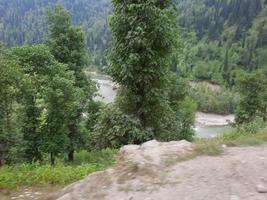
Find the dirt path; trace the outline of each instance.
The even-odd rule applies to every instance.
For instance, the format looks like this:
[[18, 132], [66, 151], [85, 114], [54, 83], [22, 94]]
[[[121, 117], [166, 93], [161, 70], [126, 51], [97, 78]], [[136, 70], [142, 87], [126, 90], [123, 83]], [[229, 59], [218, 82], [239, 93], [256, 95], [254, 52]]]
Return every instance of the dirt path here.
[[267, 145], [251, 147], [227, 148], [223, 156], [215, 157], [202, 156], [193, 159], [181, 162], [181, 155], [188, 156], [192, 148], [192, 144], [184, 142], [180, 143], [158, 143], [153, 141], [143, 146], [127, 146], [121, 152], [124, 158], [130, 161], [108, 170], [88, 176], [87, 178], [64, 189], [48, 199], [71, 200], [267, 200]]

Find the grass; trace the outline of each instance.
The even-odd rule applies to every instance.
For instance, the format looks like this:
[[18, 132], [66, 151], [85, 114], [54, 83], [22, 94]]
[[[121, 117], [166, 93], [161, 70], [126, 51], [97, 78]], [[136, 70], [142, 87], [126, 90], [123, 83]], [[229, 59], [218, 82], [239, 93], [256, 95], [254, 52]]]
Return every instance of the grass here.
[[263, 144], [267, 142], [267, 132], [266, 123], [259, 120], [256, 120], [248, 124], [242, 125], [235, 128], [231, 131], [219, 137], [207, 139], [196, 139], [194, 142], [194, 149], [192, 153], [179, 157], [176, 156], [167, 158], [163, 162], [163, 166], [167, 167], [171, 166], [179, 162], [187, 161], [188, 160], [193, 159], [198, 156], [218, 156], [224, 154], [224, 147], [250, 146], [254, 146]]
[[83, 151], [77, 154], [75, 163], [69, 165], [61, 161], [55, 166], [35, 164], [20, 164], [12, 166], [5, 166], [0, 168], [0, 190], [13, 189], [22, 186], [44, 186], [48, 185], [63, 186], [74, 182], [83, 178], [89, 174], [93, 172], [99, 171], [103, 170], [114, 163], [114, 157], [117, 151], [108, 149], [108, 150], [89, 152]]
[[[43, 187], [51, 185], [56, 186], [64, 186], [81, 179], [93, 172], [99, 171], [103, 170], [114, 163], [114, 160], [117, 150], [105, 149], [107, 150], [89, 152], [85, 151], [81, 151], [75, 155], [76, 160], [72, 165], [66, 164], [62, 158], [55, 167], [48, 164], [43, 165], [37, 164], [20, 164], [12, 166], [5, 166], [0, 168], [0, 191], [14, 189], [24, 186], [39, 186]], [[246, 127], [239, 127], [221, 137], [208, 139], [199, 139], [194, 141], [195, 147], [192, 153], [183, 157], [166, 159], [163, 164], [167, 167], [179, 162], [185, 161], [202, 155], [213, 156], [217, 156], [223, 154], [224, 150], [224, 145], [229, 146], [250, 146], [259, 145], [267, 142], [267, 128], [264, 129], [260, 126], [255, 126], [255, 124], [251, 124]], [[135, 165], [130, 166], [130, 172], [136, 171], [144, 171], [148, 174], [148, 170], [140, 169]], [[126, 170], [124, 174], [122, 170], [120, 182], [123, 182], [124, 177], [129, 176], [129, 171]]]
[[195, 141], [195, 149], [194, 151], [196, 155], [203, 155], [214, 156], [221, 155], [224, 151], [223, 145], [230, 147], [243, 146], [254, 146], [263, 144], [267, 142], [267, 130], [265, 129], [261, 129], [256, 132], [244, 132], [241, 128], [242, 132], [240, 129], [234, 129], [234, 130], [228, 133], [227, 133], [220, 137], [208, 139], [200, 139]]

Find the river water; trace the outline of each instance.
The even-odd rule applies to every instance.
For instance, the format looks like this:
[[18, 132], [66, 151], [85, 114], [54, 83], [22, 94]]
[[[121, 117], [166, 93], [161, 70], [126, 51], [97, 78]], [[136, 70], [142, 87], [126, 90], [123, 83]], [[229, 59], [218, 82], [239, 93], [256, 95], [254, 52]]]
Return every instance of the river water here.
[[[210, 114], [198, 112], [197, 114], [196, 112], [196, 122], [194, 128], [196, 137], [201, 138], [208, 138], [215, 137], [228, 131], [232, 129], [230, 127], [228, 124], [229, 122], [233, 122], [235, 116], [231, 115], [223, 116], [222, 115]], [[88, 73], [94, 81], [98, 83], [98, 96], [94, 98], [96, 99], [94, 100], [102, 101], [106, 103], [111, 103], [113, 102], [117, 92], [116, 86], [114, 83], [108, 76], [93, 72]]]

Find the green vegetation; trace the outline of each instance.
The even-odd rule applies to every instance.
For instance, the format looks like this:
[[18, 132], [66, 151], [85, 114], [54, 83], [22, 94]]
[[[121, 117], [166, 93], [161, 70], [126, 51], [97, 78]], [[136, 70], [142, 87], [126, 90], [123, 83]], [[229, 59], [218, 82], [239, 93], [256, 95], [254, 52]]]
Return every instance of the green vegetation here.
[[[69, 89], [70, 94], [69, 96], [70, 98], [71, 94], [76, 96], [75, 100], [72, 104], [70, 109], [69, 118], [67, 122], [67, 144], [68, 158], [69, 162], [74, 162], [74, 153], [76, 149], [82, 148], [86, 139], [83, 132], [80, 128], [80, 125], [82, 121], [82, 114], [86, 112], [87, 105], [92, 104], [94, 93], [96, 92], [96, 88], [95, 83], [90, 80], [85, 74], [84, 69], [87, 63], [86, 58], [85, 43], [85, 39], [84, 34], [80, 27], [76, 27], [71, 24], [71, 17], [70, 13], [66, 11], [63, 7], [58, 5], [52, 10], [48, 12], [47, 17], [48, 22], [49, 36], [47, 42], [49, 48], [51, 52], [54, 56], [57, 61], [67, 65], [69, 71], [74, 73], [74, 84], [76, 87], [78, 92], [72, 91]], [[61, 109], [65, 112], [67, 110]]]
[[238, 79], [238, 85], [239, 91], [241, 95], [242, 96], [241, 101], [237, 108], [236, 115], [236, 122], [240, 124], [245, 123], [247, 123], [253, 121], [256, 117], [260, 117], [264, 119], [262, 120], [267, 120], [267, 75], [265, 74], [261, 71], [257, 72], [258, 73], [245, 74]]
[[203, 112], [212, 113], [225, 114], [229, 114], [234, 113], [236, 108], [239, 103], [240, 99], [240, 97], [238, 93], [232, 90], [216, 85], [217, 88], [213, 89], [212, 88], [200, 83], [192, 87], [190, 91], [190, 96], [198, 105], [198, 110]]
[[[266, 57], [267, 47], [267, 0], [212, 0], [180, 0], [178, 4], [179, 15], [174, 1], [150, 0], [113, 0], [113, 14], [107, 21], [107, 16], [110, 12], [110, 2], [106, 0], [84, 0], [4, 1], [0, 2], [0, 39], [6, 44], [7, 49], [0, 43], [0, 189], [15, 188], [24, 185], [65, 185], [84, 177], [89, 173], [103, 169], [113, 164], [117, 148], [127, 144], [138, 144], [153, 139], [167, 141], [184, 139], [192, 141], [194, 133], [192, 129], [196, 110], [223, 114], [236, 113], [236, 122], [234, 130], [219, 138], [195, 141], [196, 145], [195, 151], [191, 157], [201, 155], [220, 155], [223, 151], [223, 146], [257, 145], [267, 141], [266, 123], [267, 119], [267, 61]], [[102, 70], [105, 66], [106, 71], [120, 87], [115, 102], [107, 105], [101, 102], [95, 102], [96, 85], [85, 73], [87, 65], [95, 65]], [[197, 80], [208, 85], [194, 85], [190, 90], [190, 84], [187, 80]], [[73, 17], [62, 5], [52, 6], [61, 1], [68, 9], [75, 11]], [[110, 43], [112, 47], [108, 53], [109, 62], [106, 61], [106, 50]], [[111, 43], [110, 33], [114, 34]], [[218, 87], [209, 83], [218, 83]]]
[[62, 7], [58, 6], [48, 13], [49, 35], [47, 39], [47, 45], [42, 44], [38, 45], [16, 47], [8, 49], [2, 49], [0, 57], [1, 72], [0, 92], [1, 90], [0, 99], [1, 110], [0, 121], [0, 166], [6, 163], [35, 162], [43, 162], [44, 154], [49, 154], [51, 165], [55, 164], [56, 157], [63, 153], [66, 153], [69, 161], [74, 161], [74, 151], [88, 148], [88, 140], [90, 127], [86, 126], [86, 119], [82, 117], [84, 113], [93, 113], [93, 110], [88, 109], [88, 104], [92, 104], [94, 93], [96, 89], [95, 85], [85, 74], [83, 70], [86, 64], [85, 45], [85, 40], [81, 29], [70, 24], [70, 14]]
[[48, 30], [48, 25], [46, 22], [46, 11], [51, 9], [56, 4], [61, 4], [73, 14], [72, 22], [77, 25], [81, 26], [85, 33], [86, 48], [92, 64], [98, 66], [106, 66], [105, 51], [109, 45], [110, 37], [110, 32], [108, 28], [108, 22], [107, 18], [111, 10], [111, 0], [44, 0], [40, 1], [28, 0], [17, 1], [19, 0], [9, 1], [0, 0], [0, 4], [0, 40], [8, 47], [19, 46], [25, 44], [33, 44], [42, 43], [45, 41]]
[[266, 122], [259, 118], [258, 118], [248, 123], [236, 126], [233, 130], [227, 133], [220, 137], [207, 139], [197, 139], [195, 142], [196, 146], [194, 156], [201, 155], [205, 155], [214, 156], [221, 155], [224, 151], [223, 152], [223, 147], [224, 145], [229, 147], [238, 146], [253, 146], [262, 144], [267, 142], [267, 137]]
[[[179, 15], [178, 22], [181, 27], [183, 42], [185, 47], [183, 56], [179, 55], [180, 58], [184, 56], [185, 62], [175, 62], [172, 68], [179, 73], [197, 79], [206, 80], [221, 84], [234, 85], [239, 70], [252, 71], [259, 68], [266, 69], [267, 65], [266, 55], [267, 35], [266, 36], [267, 28], [267, 4], [265, 0], [242, 0], [228, 0], [230, 1], [218, 0], [209, 1], [203, 0], [177, 0]], [[107, 18], [112, 12], [111, 0], [49, 0], [35, 1], [31, 0], [23, 1], [1, 1], [0, 8], [0, 22], [0, 40], [4, 42], [7, 47], [25, 44], [34, 44], [43, 42], [48, 30], [44, 15], [47, 9], [58, 3], [63, 4], [73, 15], [72, 22], [81, 26], [85, 34], [87, 50], [90, 55], [92, 65], [96, 66], [101, 69], [107, 66], [106, 51], [111, 46], [111, 33]]]
[[102, 170], [113, 164], [115, 160], [115, 156], [117, 151], [109, 149], [104, 150], [90, 152], [82, 151], [76, 154], [75, 155], [76, 159], [74, 164], [69, 165], [62, 160], [53, 166], [46, 164], [23, 164], [8, 166], [4, 166], [0, 168], [0, 189], [14, 189], [20, 186], [44, 186], [49, 185], [64, 186], [71, 183], [81, 179], [91, 173]]
[[180, 9], [179, 22], [184, 31], [185, 47], [185, 64], [182, 71], [194, 79], [203, 80], [207, 80], [214, 83], [223, 84], [230, 87], [235, 85], [236, 79], [239, 75], [241, 70], [250, 72], [259, 69], [266, 69], [267, 63], [263, 55], [266, 51], [267, 39], [266, 34], [267, 10], [266, 1], [262, 0], [257, 0], [253, 1], [247, 0], [242, 1], [238, 0], [231, 0], [227, 1], [221, 0], [208, 1], [202, 0], [181, 0], [180, 3], [182, 9]]
[[[185, 139], [192, 139], [193, 132], [190, 127], [193, 123], [194, 103], [187, 99], [187, 90], [186, 83], [182, 82], [177, 75], [171, 73], [169, 68], [175, 52], [179, 47], [179, 41], [177, 40], [178, 28], [176, 21], [175, 7], [169, 2], [160, 2], [153, 0], [148, 0], [140, 2], [136, 2], [128, 1], [125, 7], [125, 2], [113, 0], [114, 14], [110, 19], [110, 23], [113, 36], [112, 49], [110, 53], [110, 64], [108, 71], [111, 76], [120, 86], [120, 91], [114, 104], [107, 108], [100, 117], [95, 129], [96, 141], [104, 141], [97, 144], [119, 146], [130, 143], [134, 143], [138, 144], [153, 138], [166, 141], [170, 140]], [[146, 13], [145, 17], [139, 18], [140, 13]]]

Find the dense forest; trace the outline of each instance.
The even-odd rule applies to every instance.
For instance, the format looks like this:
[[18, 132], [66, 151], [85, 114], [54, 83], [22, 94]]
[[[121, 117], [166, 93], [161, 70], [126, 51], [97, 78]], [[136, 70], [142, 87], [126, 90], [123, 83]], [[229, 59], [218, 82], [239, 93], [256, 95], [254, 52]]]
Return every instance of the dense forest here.
[[21, 0], [14, 0], [10, 1], [0, 0], [0, 40], [8, 47], [24, 44], [34, 44], [43, 42], [48, 29], [46, 22], [45, 15], [46, 11], [54, 5], [57, 4], [63, 4], [72, 14], [72, 20], [74, 24], [81, 25], [86, 34], [86, 38], [87, 48], [90, 53], [92, 61], [95, 65], [100, 66], [104, 65], [102, 57], [108, 45], [110, 34], [108, 27], [108, 21], [107, 17], [110, 13], [111, 9], [111, 4], [110, 0]]
[[234, 85], [234, 82], [239, 70], [252, 71], [258, 69], [266, 69], [267, 65], [266, 55], [267, 51], [267, 8], [266, 1], [258, 0], [253, 1], [247, 0], [234, 0], [226, 1], [220, 0], [200, 1], [181, 1], [180, 6], [180, 12], [179, 21], [186, 39], [185, 48], [185, 60], [186, 72], [192, 72], [195, 78], [209, 80], [216, 83], [225, 83], [230, 86]]
[[[235, 82], [235, 78], [240, 70], [252, 71], [258, 69], [266, 69], [267, 63], [266, 55], [267, 51], [267, 0], [231, 0], [227, 1], [221, 0], [179, 0], [177, 4], [179, 12], [178, 22], [183, 33], [184, 49], [184, 62], [174, 62], [173, 68], [184, 76], [226, 85], [227, 86], [233, 86]], [[91, 64], [101, 69], [106, 65], [106, 50], [109, 48], [111, 39], [110, 29], [108, 23], [108, 18], [112, 13], [111, 0], [77, 0], [73, 1], [65, 0], [45, 0], [17, 1], [19, 0], [8, 1], [0, 0], [0, 40], [8, 47], [19, 45], [26, 43], [34, 44], [42, 42], [45, 38], [47, 27], [44, 16], [46, 9], [57, 3], [62, 3], [67, 9], [71, 11], [74, 24], [81, 25], [86, 34], [87, 49], [91, 58]]]

